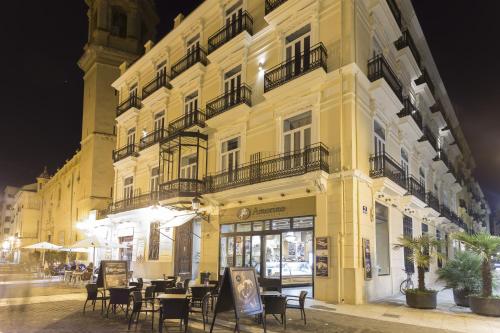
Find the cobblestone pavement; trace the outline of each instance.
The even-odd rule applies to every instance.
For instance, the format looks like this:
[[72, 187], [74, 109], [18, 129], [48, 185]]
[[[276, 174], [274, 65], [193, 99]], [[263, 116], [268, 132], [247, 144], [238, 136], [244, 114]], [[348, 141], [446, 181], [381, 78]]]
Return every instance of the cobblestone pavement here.
[[85, 288], [81, 287], [68, 286], [62, 282], [45, 282], [37, 283], [23, 282], [25, 283], [20, 283], [4, 285], [0, 285], [0, 299], [25, 297], [40, 296], [57, 295], [66, 294], [81, 293], [85, 292]]

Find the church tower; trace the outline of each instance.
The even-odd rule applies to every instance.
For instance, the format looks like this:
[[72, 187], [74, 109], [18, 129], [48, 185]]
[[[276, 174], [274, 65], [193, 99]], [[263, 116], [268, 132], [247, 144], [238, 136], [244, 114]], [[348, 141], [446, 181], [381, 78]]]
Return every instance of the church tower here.
[[159, 20], [156, 14], [154, 0], [85, 0], [88, 7], [88, 40], [84, 48], [84, 53], [77, 64], [84, 72], [83, 117], [82, 122], [81, 145], [79, 173], [75, 176], [79, 183], [76, 195], [76, 204], [79, 209], [77, 219], [85, 218], [89, 210], [105, 208], [111, 198], [114, 175], [112, 156], [112, 151], [115, 147], [114, 125], [118, 98], [111, 85], [120, 75], [119, 66], [125, 61], [131, 63], [143, 54], [144, 44], [149, 40], [154, 40], [156, 36], [155, 28]]

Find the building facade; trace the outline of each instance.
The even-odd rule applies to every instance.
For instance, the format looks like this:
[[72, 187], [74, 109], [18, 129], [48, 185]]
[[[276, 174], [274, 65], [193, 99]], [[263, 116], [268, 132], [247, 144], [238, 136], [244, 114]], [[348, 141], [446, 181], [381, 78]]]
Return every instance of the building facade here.
[[12, 249], [15, 244], [14, 230], [13, 226], [14, 220], [14, 212], [15, 196], [19, 189], [18, 187], [10, 186], [6, 186], [0, 194], [0, 240], [2, 243], [2, 247], [0, 251], [0, 258], [4, 260], [12, 259]]
[[[129, 246], [109, 254], [129, 261], [136, 276], [158, 277], [165, 273], [197, 278], [200, 271], [220, 274], [227, 265], [255, 267], [263, 283], [310, 287], [316, 299], [357, 304], [393, 295], [406, 275], [403, 270], [415, 270], [404, 250], [392, 247], [400, 236], [416, 236], [426, 233], [445, 241], [455, 231], [476, 232], [487, 228], [489, 208], [472, 173], [474, 162], [410, 1], [382, 0], [357, 1], [323, 0], [206, 0], [187, 17], [177, 16], [174, 29], [155, 45], [146, 42], [146, 54], [133, 63], [123, 62], [119, 78], [112, 83], [120, 98], [116, 113], [116, 145], [113, 155], [114, 168], [113, 203], [85, 229]], [[460, 245], [450, 241], [443, 253], [451, 257]], [[442, 260], [429, 267], [428, 281], [435, 281], [435, 273]]]

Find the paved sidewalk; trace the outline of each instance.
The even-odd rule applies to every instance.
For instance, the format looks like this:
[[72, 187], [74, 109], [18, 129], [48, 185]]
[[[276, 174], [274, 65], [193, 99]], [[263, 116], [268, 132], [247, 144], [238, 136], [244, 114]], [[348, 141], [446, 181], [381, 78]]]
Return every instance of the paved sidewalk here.
[[451, 290], [446, 290], [441, 292], [438, 301], [438, 308], [434, 310], [426, 310], [414, 309], [407, 307], [403, 296], [384, 300], [376, 303], [361, 305], [333, 304], [309, 299], [306, 306], [314, 310], [331, 312], [359, 317], [385, 321], [396, 323], [420, 326], [426, 328], [450, 330], [451, 331], [469, 333], [500, 333], [500, 318], [485, 317], [473, 314], [468, 308], [458, 307], [452, 301], [452, 294]]

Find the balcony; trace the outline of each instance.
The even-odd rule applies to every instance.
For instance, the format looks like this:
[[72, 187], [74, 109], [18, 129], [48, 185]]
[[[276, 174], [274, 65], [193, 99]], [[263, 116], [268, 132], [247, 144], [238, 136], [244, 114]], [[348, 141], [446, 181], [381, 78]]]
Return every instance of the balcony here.
[[[394, 43], [397, 50], [400, 50], [406, 47], [408, 47], [413, 55], [415, 60], [418, 65], [421, 61], [421, 57], [415, 44], [408, 30], [407, 29], [402, 32], [402, 36], [395, 42]], [[390, 2], [392, 1], [387, 1]]]
[[435, 211], [439, 213], [440, 211], [440, 206], [438, 198], [434, 196], [435, 195], [431, 192], [427, 192], [425, 201], [427, 205]]
[[187, 129], [194, 126], [198, 126], [202, 128], [205, 127], [205, 122], [206, 118], [204, 113], [200, 110], [196, 110], [185, 114], [169, 123], [168, 130], [168, 137], [174, 136], [178, 133]]
[[156, 77], [145, 86], [144, 86], [142, 95], [144, 100], [145, 100], [150, 96], [161, 88], [171, 89], [172, 87], [169, 82], [170, 82], [170, 77], [165, 73], [164, 73], [160, 76]]
[[392, 13], [395, 20], [399, 27], [400, 29], [402, 26], [402, 17], [401, 12], [398, 6], [395, 1], [396, 0], [387, 0], [387, 3]]
[[326, 49], [322, 43], [319, 43], [299, 55], [287, 60], [284, 62], [266, 71], [264, 78], [264, 93], [268, 92], [282, 85], [317, 69], [322, 68], [326, 74], [327, 70], [327, 53]]
[[230, 24], [223, 27], [208, 39], [208, 52], [209, 54], [213, 52], [227, 43], [242, 32], [247, 31], [249, 35], [253, 35], [253, 20], [251, 16], [246, 11], [237, 17], [237, 19]]
[[427, 84], [432, 94], [435, 94], [435, 88], [433, 83], [432, 82], [428, 73], [424, 68], [422, 71], [422, 75], [417, 79], [414, 81], [417, 86], [419, 85], [426, 84]]
[[225, 171], [212, 175], [206, 177], [206, 189], [207, 193], [213, 193], [227, 190], [239, 187], [302, 175], [316, 171], [323, 171], [329, 173], [329, 166], [328, 161], [329, 155], [328, 148], [320, 142], [307, 147], [303, 150], [280, 154], [266, 158], [256, 160], [239, 166], [235, 170]]
[[267, 15], [275, 9], [279, 7], [279, 6], [283, 4], [288, 0], [265, 0], [265, 15]]
[[409, 177], [407, 187], [408, 191], [407, 195], [413, 195], [424, 203], [426, 202], [426, 197], [425, 186], [421, 183], [412, 177]]
[[116, 117], [118, 117], [123, 114], [129, 110], [133, 108], [140, 109], [141, 107], [141, 100], [138, 96], [132, 95], [126, 100], [117, 106], [116, 111]]
[[245, 84], [244, 84], [236, 88], [236, 90], [228, 92], [208, 102], [206, 106], [206, 116], [207, 120], [225, 112], [239, 105], [244, 104], [251, 108], [251, 88]]
[[164, 183], [160, 185], [160, 200], [166, 200], [174, 198], [187, 197], [196, 197], [205, 192], [205, 185], [202, 180], [194, 179], [184, 179], [180, 178], [180, 179], [171, 180]]
[[423, 136], [417, 141], [419, 142], [428, 143], [430, 146], [428, 153], [430, 154], [434, 154], [438, 152], [438, 148], [437, 141], [431, 130], [426, 126], [423, 126], [422, 130], [423, 134]]
[[172, 66], [171, 71], [171, 79], [173, 80], [181, 74], [186, 71], [194, 65], [199, 63], [205, 66], [207, 65], [207, 53], [202, 47], [198, 47], [197, 49], [192, 52], [188, 52], [188, 54]]
[[134, 195], [133, 197], [114, 202], [115, 203], [111, 204], [107, 210], [100, 213], [100, 215], [115, 214], [122, 212], [148, 207], [158, 203], [159, 199], [159, 192], [155, 191], [149, 193], [140, 195]]
[[373, 58], [368, 61], [368, 78], [372, 83], [380, 79], [384, 79], [390, 87], [398, 99], [403, 103], [402, 90], [402, 85], [396, 74], [394, 72], [383, 55], [379, 54]]
[[370, 177], [375, 179], [380, 178], [386, 178], [390, 180], [401, 187], [406, 193], [407, 184], [404, 170], [401, 167], [393, 158], [386, 154], [381, 154], [370, 157]]
[[138, 147], [134, 144], [129, 144], [117, 150], [113, 150], [113, 162], [117, 162], [131, 156], [137, 157], [138, 155]]
[[403, 118], [408, 117], [413, 120], [414, 124], [419, 128], [421, 133], [423, 130], [423, 120], [419, 110], [412, 104], [410, 99], [407, 96], [403, 101], [403, 109], [397, 114], [399, 118]]
[[446, 170], [449, 170], [449, 164], [450, 166], [449, 160], [445, 152], [441, 149], [440, 148], [437, 152], [437, 154], [434, 158], [433, 161], [436, 162], [442, 162], [444, 168], [442, 169]]
[[140, 139], [139, 150], [143, 150], [159, 142], [168, 135], [168, 131], [164, 129], [160, 129], [155, 131], [154, 131]]

